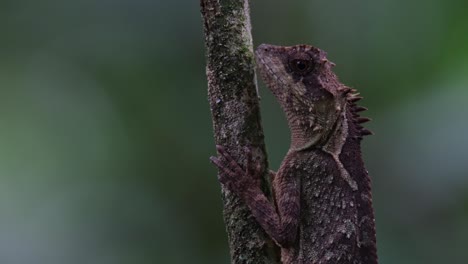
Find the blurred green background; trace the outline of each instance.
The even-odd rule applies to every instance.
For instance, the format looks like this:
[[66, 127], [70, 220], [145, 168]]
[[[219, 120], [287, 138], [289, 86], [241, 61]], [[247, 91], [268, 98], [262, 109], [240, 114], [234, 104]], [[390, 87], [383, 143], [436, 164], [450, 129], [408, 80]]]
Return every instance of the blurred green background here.
[[[64, 264], [229, 263], [228, 248], [221, 210], [220, 188], [208, 157], [215, 153], [206, 90], [204, 40], [198, 1], [101, 0], [63, 1], [0, 0], [0, 264]], [[290, 1], [255, 0], [251, 2], [254, 42], [287, 45], [302, 43], [313, 44], [327, 51], [342, 82], [360, 90], [365, 99], [360, 103], [370, 109], [366, 114], [374, 120], [367, 126], [377, 134], [364, 140], [365, 161], [372, 177], [378, 234], [378, 250], [382, 264], [413, 264], [466, 263], [468, 256], [468, 105], [468, 30], [467, 2], [462, 0]], [[277, 168], [288, 148], [289, 134], [283, 115], [271, 94], [261, 83], [262, 110], [267, 146], [273, 170]]]

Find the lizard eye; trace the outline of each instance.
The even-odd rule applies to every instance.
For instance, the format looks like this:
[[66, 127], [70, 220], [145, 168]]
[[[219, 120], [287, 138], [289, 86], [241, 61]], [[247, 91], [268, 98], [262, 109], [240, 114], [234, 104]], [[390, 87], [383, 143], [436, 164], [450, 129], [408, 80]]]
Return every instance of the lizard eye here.
[[293, 71], [299, 73], [303, 74], [308, 72], [311, 68], [311, 62], [310, 60], [300, 59], [294, 59], [290, 61], [290, 66]]

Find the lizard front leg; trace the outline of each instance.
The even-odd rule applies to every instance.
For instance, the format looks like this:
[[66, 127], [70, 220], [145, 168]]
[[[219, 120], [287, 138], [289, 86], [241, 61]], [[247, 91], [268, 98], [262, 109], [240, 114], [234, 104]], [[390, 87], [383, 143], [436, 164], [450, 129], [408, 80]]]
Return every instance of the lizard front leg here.
[[235, 193], [242, 198], [259, 224], [274, 241], [281, 247], [285, 248], [292, 244], [296, 239], [298, 226], [300, 209], [299, 196], [300, 189], [296, 177], [288, 177], [280, 170], [275, 177], [273, 188], [277, 208], [270, 202], [260, 188], [260, 183], [261, 171], [258, 163], [253, 164], [252, 160], [252, 156], [250, 148], [246, 148], [247, 160], [247, 165], [245, 170], [236, 162], [222, 146], [216, 146], [219, 156], [210, 158], [211, 162], [215, 164], [220, 171], [219, 176], [219, 181], [230, 191]]

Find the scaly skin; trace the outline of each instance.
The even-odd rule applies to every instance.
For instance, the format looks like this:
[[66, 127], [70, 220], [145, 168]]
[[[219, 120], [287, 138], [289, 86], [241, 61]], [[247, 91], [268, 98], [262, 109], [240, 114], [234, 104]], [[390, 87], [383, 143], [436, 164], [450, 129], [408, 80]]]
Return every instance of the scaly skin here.
[[277, 99], [286, 115], [291, 132], [291, 146], [278, 171], [273, 178], [274, 203], [270, 202], [260, 189], [259, 164], [253, 164], [249, 148], [245, 148], [249, 162], [244, 171], [222, 146], [217, 146], [219, 156], [210, 159], [220, 169], [219, 180], [226, 188], [240, 196], [245, 202], [258, 222], [272, 239], [282, 248], [282, 262], [286, 264], [377, 264], [375, 228], [370, 183], [370, 179], [361, 158], [360, 143], [362, 136], [372, 134], [359, 124], [370, 120], [357, 114], [366, 108], [356, 106], [355, 102], [361, 99], [355, 91], [340, 83], [331, 69], [334, 64], [326, 60], [326, 53], [315, 47], [304, 45], [285, 47], [262, 44], [256, 50], [257, 62], [264, 80]]

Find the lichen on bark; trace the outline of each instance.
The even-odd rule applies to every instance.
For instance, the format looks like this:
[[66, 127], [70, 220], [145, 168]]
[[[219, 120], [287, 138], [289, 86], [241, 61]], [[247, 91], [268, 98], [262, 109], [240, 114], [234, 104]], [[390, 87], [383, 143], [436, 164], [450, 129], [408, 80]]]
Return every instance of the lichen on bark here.
[[[261, 122], [254, 63], [254, 58], [248, 0], [201, 0], [201, 9], [204, 25], [207, 66], [206, 70], [208, 82], [208, 96], [212, 117], [215, 141], [217, 145], [221, 145], [229, 149], [231, 154], [240, 164], [245, 165], [243, 146], [251, 147], [253, 157], [261, 161], [263, 171], [265, 176], [268, 167], [264, 142], [264, 136]], [[222, 197], [224, 209], [223, 215], [228, 235], [231, 257], [231, 263], [239, 264], [244, 263], [273, 264], [278, 262], [278, 249], [257, 223], [244, 203], [235, 195], [222, 188]], [[265, 190], [268, 194], [267, 184], [265, 180]]]

